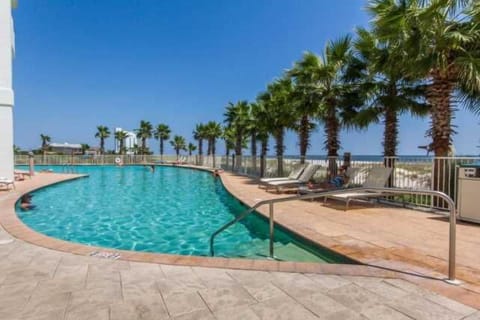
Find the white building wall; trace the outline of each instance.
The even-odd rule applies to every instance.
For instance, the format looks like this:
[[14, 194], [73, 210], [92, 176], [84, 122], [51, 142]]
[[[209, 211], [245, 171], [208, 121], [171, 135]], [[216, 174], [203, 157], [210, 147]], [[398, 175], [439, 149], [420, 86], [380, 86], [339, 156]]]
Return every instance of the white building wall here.
[[13, 116], [14, 94], [12, 87], [12, 61], [14, 53], [14, 43], [13, 20], [11, 15], [12, 5], [13, 1], [7, 0], [0, 0], [0, 177], [6, 177], [13, 180], [14, 163], [13, 144]]
[[[124, 147], [126, 148], [127, 152], [127, 154], [131, 154], [130, 150], [133, 149], [136, 144], [137, 146], [137, 138], [135, 132], [132, 132], [124, 130], [121, 128], [115, 128], [115, 132], [119, 131], [123, 131], [127, 133], [127, 136], [124, 142]], [[115, 145], [115, 152], [118, 153], [119, 153], [120, 149], [120, 141], [116, 140]]]

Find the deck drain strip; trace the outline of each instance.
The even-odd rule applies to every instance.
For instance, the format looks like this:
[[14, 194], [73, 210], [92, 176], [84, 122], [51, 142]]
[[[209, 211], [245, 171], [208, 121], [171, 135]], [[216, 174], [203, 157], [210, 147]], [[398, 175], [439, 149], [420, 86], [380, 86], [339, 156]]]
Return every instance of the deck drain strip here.
[[89, 255], [94, 257], [98, 257], [100, 258], [116, 260], [120, 258], [121, 256], [118, 252], [112, 253], [113, 252], [98, 251], [94, 251], [89, 254]]

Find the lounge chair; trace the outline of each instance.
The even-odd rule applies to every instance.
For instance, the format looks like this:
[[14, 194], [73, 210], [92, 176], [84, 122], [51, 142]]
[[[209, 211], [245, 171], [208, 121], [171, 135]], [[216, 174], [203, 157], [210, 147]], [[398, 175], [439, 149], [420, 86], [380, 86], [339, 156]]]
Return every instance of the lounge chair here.
[[[388, 180], [392, 172], [393, 168], [377, 167], [371, 168], [365, 181], [361, 187], [368, 188], [380, 188], [384, 187]], [[355, 199], [378, 198], [390, 195], [388, 192], [368, 191], [364, 191], [360, 192], [347, 192], [336, 195], [330, 195], [325, 197], [325, 203], [329, 198], [342, 201], [346, 202], [345, 210], [348, 210], [350, 202]]]
[[0, 177], [0, 186], [5, 186], [8, 191], [10, 184], [15, 190], [15, 184], [13, 180], [8, 179], [4, 177]]
[[[348, 181], [342, 186], [339, 189], [347, 188], [353, 183], [360, 172], [360, 168], [356, 167], [348, 167], [345, 173], [345, 175], [348, 179]], [[313, 188], [311, 189], [306, 186], [302, 187], [299, 188], [298, 193], [301, 194], [307, 194], [320, 192], [324, 191], [328, 189], [335, 189], [335, 186], [334, 188], [333, 184], [331, 188], [321, 187], [323, 188]]]
[[[276, 181], [295, 180], [300, 178], [300, 176], [303, 172], [306, 167], [306, 165], [301, 165], [292, 170], [289, 176], [285, 177], [267, 178], [262, 178], [260, 179], [260, 183], [264, 183], [263, 184]], [[260, 184], [259, 188], [261, 186]]]
[[309, 164], [298, 178], [299, 179], [293, 179], [278, 181], [274, 181], [267, 183], [266, 184], [266, 188], [267, 190], [271, 188], [276, 188], [277, 192], [279, 192], [281, 187], [298, 187], [300, 186], [308, 183], [318, 169], [320, 167], [317, 165]]
[[14, 171], [15, 179], [20, 180], [25, 180], [25, 176], [27, 176], [31, 179], [32, 176], [29, 171], [17, 170]]

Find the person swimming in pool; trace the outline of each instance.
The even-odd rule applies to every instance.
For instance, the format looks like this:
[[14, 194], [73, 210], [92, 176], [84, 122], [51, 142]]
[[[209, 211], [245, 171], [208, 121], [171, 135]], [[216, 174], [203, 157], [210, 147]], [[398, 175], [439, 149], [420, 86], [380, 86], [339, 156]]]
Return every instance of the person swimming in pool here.
[[35, 204], [34, 206], [31, 201], [32, 197], [32, 195], [28, 194], [26, 194], [22, 196], [20, 202], [20, 208], [25, 211], [31, 210], [31, 209], [35, 208]]

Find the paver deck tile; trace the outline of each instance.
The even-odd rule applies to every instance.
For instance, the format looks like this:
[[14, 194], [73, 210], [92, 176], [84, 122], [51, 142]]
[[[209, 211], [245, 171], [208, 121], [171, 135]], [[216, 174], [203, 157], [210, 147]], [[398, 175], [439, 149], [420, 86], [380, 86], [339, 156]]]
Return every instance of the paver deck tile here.
[[260, 319], [265, 320], [302, 320], [319, 319], [313, 313], [294, 301], [291, 297], [280, 297], [264, 301], [257, 304], [251, 306], [252, 310], [257, 314]]
[[170, 316], [174, 317], [202, 310], [208, 310], [208, 308], [204, 301], [196, 291], [191, 293], [180, 293], [164, 297], [164, 300]]
[[240, 306], [239, 307], [227, 308], [219, 310], [214, 313], [216, 319], [219, 320], [260, 320], [260, 319], [253, 311], [250, 307]]
[[207, 304], [210, 310], [214, 312], [225, 308], [229, 308], [239, 306], [244, 306], [256, 303], [256, 301], [242, 286], [235, 286], [205, 289], [198, 292]]
[[200, 310], [196, 311], [186, 314], [178, 316], [173, 318], [175, 320], [217, 320], [212, 313], [208, 310], [204, 309], [205, 310]]

